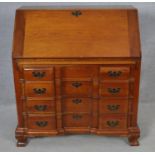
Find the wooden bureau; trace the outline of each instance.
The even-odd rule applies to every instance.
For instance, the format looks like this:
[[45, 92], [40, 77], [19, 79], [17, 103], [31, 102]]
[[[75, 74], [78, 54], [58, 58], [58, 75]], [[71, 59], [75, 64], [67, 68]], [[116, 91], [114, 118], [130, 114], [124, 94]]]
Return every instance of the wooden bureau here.
[[105, 7], [96, 9], [94, 8], [45, 8], [23, 7], [16, 11], [13, 47], [13, 65], [17, 107], [18, 119], [18, 123], [16, 131], [17, 146], [25, 146], [29, 137], [48, 136], [68, 134], [90, 134], [116, 136], [124, 136], [128, 137], [129, 143], [134, 146], [138, 145], [138, 139], [140, 135], [140, 131], [137, 122], [140, 70], [141, 56], [137, 9], [130, 7]]

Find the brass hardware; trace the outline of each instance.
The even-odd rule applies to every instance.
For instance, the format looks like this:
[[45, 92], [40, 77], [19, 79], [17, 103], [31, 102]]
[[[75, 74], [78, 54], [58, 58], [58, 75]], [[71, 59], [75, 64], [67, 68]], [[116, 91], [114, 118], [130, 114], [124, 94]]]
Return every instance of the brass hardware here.
[[73, 82], [72, 85], [73, 86], [77, 88], [81, 86], [83, 84], [79, 82]]
[[107, 121], [107, 125], [110, 127], [115, 127], [119, 125], [119, 121], [113, 120], [109, 121]]
[[39, 95], [47, 93], [46, 92], [46, 88], [34, 88], [33, 91], [37, 94]]
[[73, 114], [72, 118], [75, 120], [80, 120], [82, 117], [82, 115], [77, 114]]
[[123, 73], [120, 71], [109, 71], [108, 74], [109, 76], [114, 78], [118, 77]]
[[46, 121], [38, 121], [37, 120], [36, 125], [40, 127], [44, 127], [48, 125], [48, 122]]
[[116, 105], [115, 104], [111, 105], [107, 105], [108, 110], [113, 111], [117, 111], [119, 109], [120, 105]]
[[108, 92], [109, 92], [113, 94], [119, 93], [121, 89], [119, 88], [108, 88]]
[[82, 102], [82, 100], [80, 99], [73, 99], [72, 102], [76, 104], [78, 104]]
[[82, 15], [81, 11], [77, 10], [75, 11], [74, 12], [73, 10], [72, 15], [77, 17], [81, 15]]
[[36, 110], [41, 111], [45, 111], [47, 109], [47, 105], [36, 105], [34, 106]]
[[45, 76], [45, 72], [42, 72], [38, 71], [36, 72], [36, 71], [32, 72], [33, 76], [34, 77], [39, 78], [43, 78]]

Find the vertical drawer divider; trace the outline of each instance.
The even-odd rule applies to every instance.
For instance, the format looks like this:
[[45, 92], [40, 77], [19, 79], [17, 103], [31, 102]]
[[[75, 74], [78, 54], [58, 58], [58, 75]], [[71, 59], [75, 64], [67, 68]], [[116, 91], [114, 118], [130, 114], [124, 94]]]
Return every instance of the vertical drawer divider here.
[[62, 82], [61, 77], [62, 77], [61, 74], [61, 68], [60, 66], [56, 66], [54, 70], [55, 76], [54, 75], [55, 83], [55, 90], [56, 102], [55, 100], [56, 104], [56, 113], [57, 125], [57, 129], [60, 134], [63, 134], [64, 132], [62, 125], [62, 102], [61, 104], [62, 100], [62, 95], [61, 91], [62, 93], [61, 89], [62, 91], [61, 80]]

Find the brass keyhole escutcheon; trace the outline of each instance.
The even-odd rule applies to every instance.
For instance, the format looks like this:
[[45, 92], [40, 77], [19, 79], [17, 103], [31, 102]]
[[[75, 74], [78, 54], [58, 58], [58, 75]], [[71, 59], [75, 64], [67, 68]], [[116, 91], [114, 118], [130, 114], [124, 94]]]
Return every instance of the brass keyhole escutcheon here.
[[73, 11], [72, 14], [73, 16], [78, 17], [82, 15], [81, 11], [77, 10], [75, 11]]

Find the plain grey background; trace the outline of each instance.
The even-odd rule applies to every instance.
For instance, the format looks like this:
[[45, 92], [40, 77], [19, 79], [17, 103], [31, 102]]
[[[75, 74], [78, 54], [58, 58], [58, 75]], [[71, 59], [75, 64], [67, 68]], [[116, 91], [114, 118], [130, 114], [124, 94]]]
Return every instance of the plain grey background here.
[[[155, 39], [155, 3], [0, 3], [0, 151], [155, 151], [155, 132], [155, 119], [154, 121], [155, 113], [155, 107], [154, 103], [155, 99]], [[42, 138], [32, 139], [27, 147], [23, 148], [15, 148], [16, 141], [14, 137], [14, 131], [17, 124], [16, 117], [16, 110], [14, 92], [13, 80], [11, 59], [12, 41], [14, 21], [15, 11], [17, 8], [24, 5], [29, 6], [35, 5], [44, 6], [61, 6], [68, 5], [66, 6], [79, 5], [93, 5], [96, 7], [103, 5], [132, 5], [138, 8], [139, 12], [139, 19], [141, 36], [142, 56], [142, 64], [140, 96], [139, 111], [139, 125], [141, 129], [141, 136], [140, 141], [141, 145], [138, 147], [132, 147], [128, 146], [126, 138], [102, 137], [90, 135], [78, 135], [64, 136], [49, 138]]]

